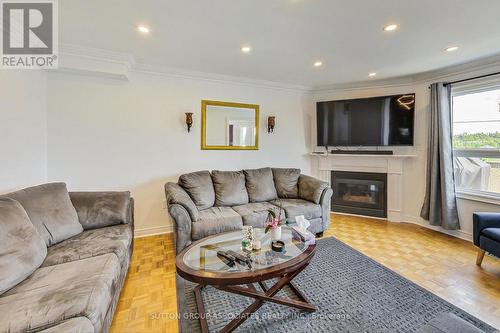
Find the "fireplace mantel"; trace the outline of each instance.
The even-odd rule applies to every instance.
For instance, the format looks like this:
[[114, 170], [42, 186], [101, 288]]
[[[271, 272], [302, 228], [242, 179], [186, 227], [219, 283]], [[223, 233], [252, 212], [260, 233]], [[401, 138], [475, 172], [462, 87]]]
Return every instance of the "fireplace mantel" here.
[[387, 173], [387, 220], [394, 222], [401, 222], [403, 214], [403, 200], [404, 190], [403, 186], [404, 164], [404, 159], [416, 157], [415, 155], [381, 155], [349, 154], [311, 154], [312, 158], [312, 171], [315, 176], [331, 184], [331, 171], [347, 171], [366, 172]]

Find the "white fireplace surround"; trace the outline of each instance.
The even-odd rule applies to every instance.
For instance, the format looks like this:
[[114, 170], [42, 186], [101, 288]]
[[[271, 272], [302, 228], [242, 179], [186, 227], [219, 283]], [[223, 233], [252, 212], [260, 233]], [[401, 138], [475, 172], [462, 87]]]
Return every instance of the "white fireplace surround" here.
[[314, 154], [310, 154], [313, 156], [312, 161], [312, 171], [315, 176], [331, 185], [331, 171], [338, 171], [365, 172], [383, 173], [387, 173], [387, 220], [393, 222], [403, 222], [403, 213], [404, 191], [403, 187], [404, 163], [404, 159], [415, 157], [415, 155], [397, 155], [333, 154], [324, 155]]

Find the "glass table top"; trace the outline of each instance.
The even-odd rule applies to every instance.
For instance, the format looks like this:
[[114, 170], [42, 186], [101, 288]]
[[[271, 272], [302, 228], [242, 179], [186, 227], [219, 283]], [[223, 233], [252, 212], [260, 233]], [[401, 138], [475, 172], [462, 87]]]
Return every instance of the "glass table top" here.
[[[282, 226], [281, 239], [285, 244], [285, 249], [281, 252], [273, 251], [271, 247], [271, 237], [270, 233], [264, 234], [264, 228], [254, 228], [257, 238], [261, 239], [261, 250], [243, 251], [241, 244], [243, 237], [243, 232], [239, 231], [231, 232], [208, 238], [195, 245], [186, 252], [183, 257], [183, 262], [189, 267], [196, 270], [215, 272], [242, 272], [253, 271], [270, 267], [279, 264], [284, 263], [302, 254], [309, 247], [300, 237], [297, 232], [290, 227]], [[243, 255], [252, 259], [251, 267], [245, 264], [241, 264], [237, 262], [231, 266], [226, 263], [223, 258], [217, 255], [218, 250], [231, 250]]]

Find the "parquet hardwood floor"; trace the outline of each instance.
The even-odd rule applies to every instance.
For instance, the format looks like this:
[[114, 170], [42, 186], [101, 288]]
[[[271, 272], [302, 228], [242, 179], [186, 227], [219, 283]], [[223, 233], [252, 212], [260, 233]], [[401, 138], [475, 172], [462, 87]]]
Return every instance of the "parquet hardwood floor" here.
[[[495, 327], [500, 328], [500, 260], [486, 255], [481, 268], [475, 265], [476, 249], [471, 243], [422, 227], [406, 223], [392, 223], [373, 219], [332, 214], [332, 221], [324, 236], [334, 236], [354, 248], [398, 273]], [[167, 234], [136, 239], [134, 252], [128, 276], [118, 304], [111, 330], [112, 333], [166, 332], [178, 332], [177, 318], [169, 318], [169, 314], [176, 314], [175, 269], [175, 253], [172, 234]]]

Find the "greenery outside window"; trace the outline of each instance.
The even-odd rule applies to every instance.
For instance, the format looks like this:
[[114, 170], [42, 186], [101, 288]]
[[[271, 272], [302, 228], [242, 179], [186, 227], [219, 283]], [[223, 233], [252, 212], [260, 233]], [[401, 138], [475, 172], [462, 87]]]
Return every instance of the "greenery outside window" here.
[[457, 192], [470, 193], [500, 198], [500, 81], [464, 86], [453, 87], [452, 91], [453, 115], [453, 130], [454, 166], [455, 181]]

